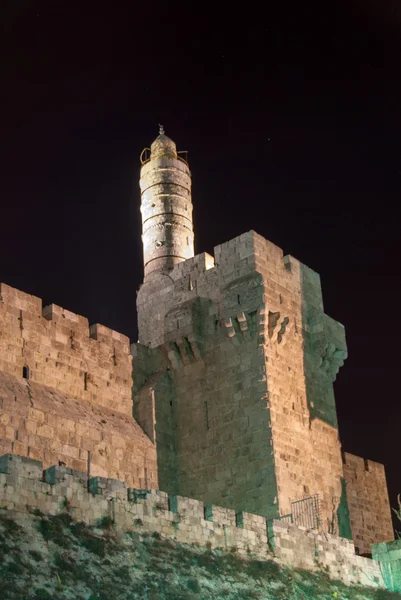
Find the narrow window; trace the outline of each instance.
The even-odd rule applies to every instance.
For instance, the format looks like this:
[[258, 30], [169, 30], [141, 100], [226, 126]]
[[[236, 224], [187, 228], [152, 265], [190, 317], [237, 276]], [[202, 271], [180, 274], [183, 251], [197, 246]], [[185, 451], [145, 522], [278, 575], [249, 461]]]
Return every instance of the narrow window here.
[[189, 238], [187, 235], [186, 240], [187, 246], [189, 246]]
[[24, 366], [23, 369], [23, 378], [28, 380], [30, 375], [29, 368], [28, 366]]
[[84, 374], [84, 390], [87, 390], [88, 374], [86, 371]]
[[237, 301], [239, 305], [240, 303], [240, 295], [237, 295]]

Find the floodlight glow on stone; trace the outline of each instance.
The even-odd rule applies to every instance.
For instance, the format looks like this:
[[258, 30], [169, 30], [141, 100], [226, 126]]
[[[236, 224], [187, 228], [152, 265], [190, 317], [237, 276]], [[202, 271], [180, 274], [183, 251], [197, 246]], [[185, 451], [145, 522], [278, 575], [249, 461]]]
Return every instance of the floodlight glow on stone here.
[[178, 156], [175, 143], [164, 133], [164, 127], [159, 125], [159, 135], [152, 144], [150, 150], [150, 158], [142, 164], [140, 182], [141, 194], [142, 234], [144, 253], [144, 264], [145, 278], [155, 272], [170, 272], [176, 264], [194, 256], [194, 240], [192, 216], [191, 183], [191, 175], [187, 162]]

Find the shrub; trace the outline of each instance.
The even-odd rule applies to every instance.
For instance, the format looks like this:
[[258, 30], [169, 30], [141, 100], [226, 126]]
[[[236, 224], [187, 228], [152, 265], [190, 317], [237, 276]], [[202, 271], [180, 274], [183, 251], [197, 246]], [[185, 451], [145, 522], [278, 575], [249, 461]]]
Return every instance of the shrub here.
[[32, 597], [33, 600], [52, 600], [53, 596], [47, 592], [44, 588], [40, 588], [36, 590], [35, 590]]
[[200, 593], [201, 589], [201, 587], [197, 579], [194, 578], [190, 578], [186, 581], [188, 589], [192, 592], [197, 594]]
[[114, 524], [114, 520], [109, 516], [104, 516], [96, 521], [96, 526], [102, 529], [110, 529]]
[[64, 524], [63, 519], [61, 514], [57, 517], [49, 517], [40, 521], [38, 527], [41, 534], [46, 542], [52, 541], [58, 545], [65, 548], [69, 548], [71, 546], [70, 541], [67, 536], [63, 526]]
[[23, 531], [22, 527], [10, 518], [5, 516], [6, 515], [1, 515], [0, 518], [0, 523], [3, 527], [5, 529], [5, 533], [9, 535], [10, 536], [14, 536], [19, 534]]
[[130, 569], [126, 564], [122, 566], [114, 569], [113, 572], [114, 576], [120, 580], [125, 581], [130, 580]]
[[101, 537], [94, 535], [83, 522], [79, 522], [71, 526], [71, 532], [76, 538], [79, 543], [89, 551], [103, 558], [106, 553], [106, 541]]
[[82, 581], [89, 582], [88, 571], [86, 566], [76, 561], [70, 556], [67, 554], [61, 555], [57, 552], [54, 557], [54, 563], [60, 573], [61, 581], [65, 576], [69, 576], [75, 581]]
[[29, 550], [29, 553], [32, 558], [37, 562], [42, 561], [43, 559], [42, 555], [40, 552], [33, 550]]

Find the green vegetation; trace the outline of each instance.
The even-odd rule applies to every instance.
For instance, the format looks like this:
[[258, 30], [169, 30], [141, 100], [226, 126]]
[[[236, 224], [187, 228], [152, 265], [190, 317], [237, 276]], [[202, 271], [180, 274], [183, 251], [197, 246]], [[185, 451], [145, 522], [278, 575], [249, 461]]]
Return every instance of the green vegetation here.
[[29, 555], [37, 562], [39, 562], [43, 560], [43, 557], [41, 553], [34, 550], [29, 550]]
[[[349, 588], [340, 582], [333, 581], [322, 571], [314, 573], [286, 568], [271, 560], [265, 561], [252, 556], [244, 559], [234, 546], [226, 552], [211, 549], [210, 544], [203, 548], [197, 545], [181, 544], [157, 535], [134, 532], [119, 535], [109, 517], [97, 522], [94, 528], [82, 523], [75, 523], [67, 513], [56, 516], [13, 515], [10, 511], [0, 517], [0, 599], [5, 600], [72, 600], [114, 600], [118, 598], [126, 600], [278, 600], [400, 600], [401, 596], [386, 591], [357, 587]], [[100, 525], [103, 535], [98, 535]]]
[[104, 516], [96, 522], [96, 526], [100, 528], [101, 529], [110, 529], [114, 524], [114, 522], [112, 518], [108, 516]]
[[68, 514], [66, 515], [62, 514], [55, 516], [50, 516], [45, 518], [41, 518], [38, 522], [38, 528], [45, 541], [51, 541], [64, 548], [68, 548], [71, 546], [70, 539], [66, 535], [65, 526], [71, 518]]

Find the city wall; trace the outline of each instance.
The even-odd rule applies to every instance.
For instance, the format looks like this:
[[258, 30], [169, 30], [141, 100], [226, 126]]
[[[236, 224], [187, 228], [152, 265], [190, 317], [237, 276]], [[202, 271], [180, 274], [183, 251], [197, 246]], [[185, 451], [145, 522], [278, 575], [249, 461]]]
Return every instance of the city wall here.
[[127, 415], [132, 415], [132, 358], [127, 337], [102, 325], [96, 324], [90, 327], [87, 319], [53, 304], [42, 308], [42, 299], [27, 294], [2, 283], [0, 287], [0, 370], [15, 376], [29, 378], [30, 381], [52, 387], [72, 397], [106, 407]]
[[376, 462], [359, 457], [349, 453], [343, 453], [343, 460], [344, 475], [347, 485], [347, 493], [353, 539], [356, 546], [361, 554], [371, 553], [371, 544], [390, 541], [394, 538], [384, 465]]
[[85, 318], [53, 305], [42, 309], [40, 299], [1, 283], [0, 292], [0, 453], [11, 452], [43, 461], [45, 467], [62, 462], [72, 468], [102, 476], [120, 478], [137, 487], [158, 487], [156, 448], [132, 417], [132, 359], [128, 338], [101, 325], [90, 326]]
[[347, 584], [359, 584], [375, 587], [384, 587], [379, 565], [376, 561], [355, 555], [352, 542], [323, 532], [311, 531], [276, 520], [268, 521], [263, 517], [212, 505], [205, 505], [199, 501], [154, 490], [139, 490], [126, 487], [125, 482], [97, 477], [87, 479], [87, 474], [62, 466], [53, 466], [43, 471], [42, 462], [13, 455], [0, 456], [0, 508], [26, 512], [36, 509], [45, 514], [55, 515], [68, 511], [74, 519], [93, 525], [100, 519], [108, 517], [118, 529], [125, 531], [158, 532], [161, 536], [173, 538], [182, 543], [195, 543], [203, 546], [207, 544], [212, 548], [234, 549], [244, 556], [254, 555], [262, 559], [275, 559], [284, 564], [309, 570], [325, 569], [331, 577], [340, 579]]

